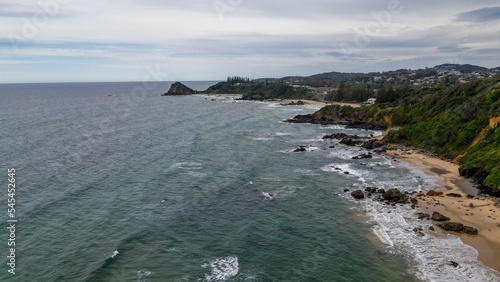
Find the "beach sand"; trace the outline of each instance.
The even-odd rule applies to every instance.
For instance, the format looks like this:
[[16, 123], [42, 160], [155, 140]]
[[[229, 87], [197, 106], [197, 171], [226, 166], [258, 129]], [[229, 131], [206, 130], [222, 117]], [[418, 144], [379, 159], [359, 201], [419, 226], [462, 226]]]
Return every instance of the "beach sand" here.
[[[387, 154], [395, 159], [409, 163], [420, 167], [424, 169], [425, 173], [433, 175], [438, 175], [443, 178], [434, 190], [443, 192], [445, 195], [437, 196], [420, 196], [418, 206], [425, 212], [431, 214], [435, 211], [439, 212], [451, 218], [451, 221], [459, 222], [465, 225], [474, 227], [478, 229], [479, 235], [475, 236], [454, 233], [465, 243], [475, 248], [479, 253], [478, 259], [486, 265], [500, 272], [500, 209], [499, 207], [500, 199], [484, 196], [477, 196], [478, 190], [473, 186], [469, 180], [460, 176], [458, 170], [458, 166], [453, 163], [410, 150], [401, 149], [387, 151]], [[463, 196], [459, 198], [445, 196], [450, 193], [456, 193]], [[475, 199], [468, 199], [466, 195], [474, 195]], [[437, 227], [436, 232], [446, 232]], [[469, 207], [472, 202], [473, 207]]]

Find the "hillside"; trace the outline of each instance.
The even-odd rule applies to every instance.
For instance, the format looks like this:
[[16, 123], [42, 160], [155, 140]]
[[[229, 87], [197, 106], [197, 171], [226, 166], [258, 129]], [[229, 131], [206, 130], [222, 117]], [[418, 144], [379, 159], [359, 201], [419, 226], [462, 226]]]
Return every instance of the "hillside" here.
[[315, 100], [316, 98], [314, 93], [310, 93], [304, 87], [297, 88], [281, 83], [266, 83], [252, 82], [234, 83], [230, 81], [220, 82], [208, 88], [204, 93], [215, 94], [243, 94], [242, 99], [247, 100], [256, 100], [279, 99], [304, 99]]
[[[346, 121], [355, 120], [367, 123], [383, 124], [388, 127], [398, 127], [399, 129], [393, 130], [386, 136], [385, 141], [419, 147], [440, 155], [451, 160], [455, 159], [461, 166], [461, 174], [476, 179], [485, 192], [500, 195], [500, 79], [481, 79], [462, 84], [411, 89], [398, 93], [399, 100], [397, 104], [390, 107], [390, 104], [371, 106], [363, 106], [359, 108], [337, 109], [336, 112], [341, 112], [343, 116], [335, 116]], [[332, 106], [328, 106], [310, 116], [319, 123], [332, 121]]]

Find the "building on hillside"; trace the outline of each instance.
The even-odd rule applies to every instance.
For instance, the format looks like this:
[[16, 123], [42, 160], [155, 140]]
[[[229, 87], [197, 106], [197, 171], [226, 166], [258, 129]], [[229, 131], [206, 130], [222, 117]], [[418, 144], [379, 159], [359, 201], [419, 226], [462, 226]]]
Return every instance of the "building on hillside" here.
[[376, 102], [376, 98], [369, 98], [368, 100], [363, 103], [364, 104], [374, 105]]

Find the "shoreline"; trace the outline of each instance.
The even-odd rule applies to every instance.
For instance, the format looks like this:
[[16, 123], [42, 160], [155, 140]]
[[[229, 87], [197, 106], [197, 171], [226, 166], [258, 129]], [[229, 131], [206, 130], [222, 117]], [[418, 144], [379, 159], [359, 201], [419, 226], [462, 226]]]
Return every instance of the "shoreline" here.
[[[472, 247], [478, 251], [478, 259], [485, 265], [500, 272], [500, 209], [499, 205], [500, 199], [496, 199], [488, 196], [477, 196], [479, 190], [475, 188], [469, 180], [459, 175], [458, 168], [456, 164], [406, 148], [400, 149], [388, 150], [385, 154], [400, 161], [415, 165], [423, 169], [426, 174], [442, 177], [433, 189], [444, 193], [446, 195], [434, 196], [423, 195], [418, 197], [419, 202], [417, 206], [423, 211], [431, 214], [435, 211], [439, 212], [451, 218], [451, 221], [457, 222], [477, 228], [479, 232], [478, 236], [473, 236], [445, 231], [436, 226], [436, 231], [443, 233], [453, 234], [459, 237], [463, 243]], [[458, 198], [445, 196], [450, 193], [455, 193], [463, 196]], [[473, 195], [474, 199], [467, 198], [467, 195]], [[471, 202], [475, 207], [468, 206]]]

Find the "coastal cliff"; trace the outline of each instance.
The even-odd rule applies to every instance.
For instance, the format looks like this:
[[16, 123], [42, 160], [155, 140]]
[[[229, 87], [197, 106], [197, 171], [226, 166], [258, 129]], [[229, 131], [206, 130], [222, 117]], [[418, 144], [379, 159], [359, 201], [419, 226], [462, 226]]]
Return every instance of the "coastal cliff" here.
[[191, 95], [196, 93], [196, 91], [179, 82], [174, 82], [176, 83], [173, 83], [167, 93], [162, 94], [162, 96], [167, 96], [186, 95]]

